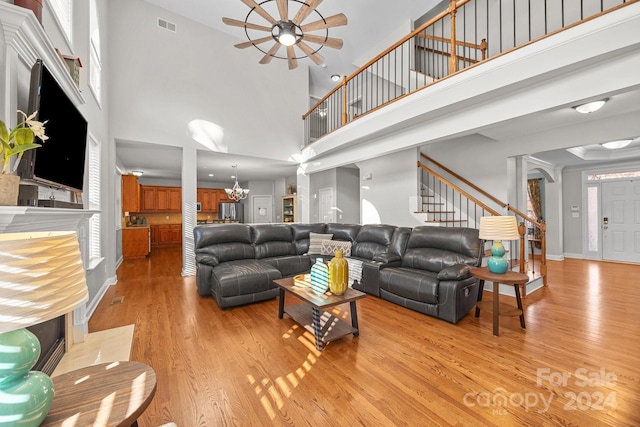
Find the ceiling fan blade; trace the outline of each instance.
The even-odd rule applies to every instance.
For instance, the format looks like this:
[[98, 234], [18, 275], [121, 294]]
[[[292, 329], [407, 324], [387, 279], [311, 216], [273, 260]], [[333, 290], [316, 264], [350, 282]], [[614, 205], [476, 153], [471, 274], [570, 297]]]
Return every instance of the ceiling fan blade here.
[[313, 51], [315, 50], [301, 40], [297, 44], [300, 49], [318, 65], [322, 64], [324, 60], [324, 58], [319, 54]]
[[274, 40], [272, 36], [268, 36], [263, 38], [257, 39], [250, 41], [241, 43], [234, 45], [236, 48], [243, 49], [255, 45], [267, 42], [268, 41], [272, 41]]
[[297, 68], [298, 64], [298, 62], [295, 56], [295, 52], [293, 46], [287, 46], [287, 50], [288, 64], [290, 70]]
[[300, 27], [303, 32], [319, 30], [338, 26], [342, 26], [347, 24], [347, 17], [342, 13], [340, 13], [327, 18], [318, 20]]
[[296, 25], [298, 25], [311, 14], [322, 1], [323, 0], [308, 0], [308, 6], [303, 4], [297, 13], [292, 21]]
[[256, 13], [257, 13], [271, 24], [275, 25], [277, 21], [262, 8], [259, 4], [252, 0], [241, 0], [244, 4], [251, 8], [255, 9]]
[[288, 22], [288, 0], [277, 0], [277, 5], [280, 17], [281, 20], [286, 22], [287, 20]]
[[263, 58], [258, 62], [261, 64], [269, 64], [277, 52], [281, 45], [281, 44], [276, 42]]
[[341, 39], [321, 36], [310, 34], [304, 34], [303, 39], [309, 42], [319, 44], [336, 49], [341, 49], [343, 46], [343, 40]]
[[251, 29], [261, 31], [271, 32], [272, 30], [271, 28], [264, 26], [254, 24], [229, 18], [223, 17], [222, 19], [224, 23], [228, 25], [233, 26]]

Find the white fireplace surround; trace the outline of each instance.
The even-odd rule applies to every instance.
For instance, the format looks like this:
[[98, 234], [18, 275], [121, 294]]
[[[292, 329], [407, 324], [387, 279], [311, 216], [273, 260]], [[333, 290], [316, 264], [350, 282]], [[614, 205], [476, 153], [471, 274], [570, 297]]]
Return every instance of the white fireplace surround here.
[[[37, 59], [42, 59], [48, 69], [76, 107], [85, 102], [79, 89], [73, 81], [66, 65], [58, 54], [51, 40], [30, 10], [0, 1], [0, 93], [5, 93], [4, 98], [0, 100], [0, 118], [12, 128], [16, 123], [16, 109], [26, 109], [29, 87], [30, 71]], [[15, 207], [0, 207], [0, 233], [36, 231], [73, 231], [77, 233], [85, 269], [89, 267], [88, 260], [89, 249], [88, 234], [88, 219], [96, 212], [86, 210], [28, 207], [17, 206]], [[67, 343], [82, 342], [88, 330], [87, 307], [88, 301], [74, 309], [72, 320], [67, 322]], [[71, 323], [74, 330], [68, 330]]]

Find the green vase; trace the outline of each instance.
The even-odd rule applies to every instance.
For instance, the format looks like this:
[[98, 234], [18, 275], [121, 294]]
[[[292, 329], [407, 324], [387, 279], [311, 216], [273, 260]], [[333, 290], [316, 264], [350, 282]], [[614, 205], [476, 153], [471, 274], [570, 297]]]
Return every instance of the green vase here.
[[343, 250], [335, 250], [335, 257], [328, 263], [329, 277], [329, 290], [335, 295], [343, 295], [346, 291], [348, 287], [349, 281], [348, 263], [343, 256]]
[[40, 345], [34, 334], [24, 328], [0, 334], [0, 427], [36, 427], [40, 425], [49, 411], [54, 395], [53, 383], [47, 375], [41, 372], [28, 372], [38, 360], [40, 353]]

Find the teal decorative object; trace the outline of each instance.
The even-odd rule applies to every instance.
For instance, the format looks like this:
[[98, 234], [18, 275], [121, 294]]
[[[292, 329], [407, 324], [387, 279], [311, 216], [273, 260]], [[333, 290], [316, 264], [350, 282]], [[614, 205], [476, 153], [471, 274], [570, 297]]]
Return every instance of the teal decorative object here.
[[495, 240], [490, 250], [492, 255], [487, 261], [487, 265], [490, 272], [498, 274], [503, 274], [507, 272], [509, 262], [504, 258], [505, 250], [504, 246], [502, 244], [500, 240]]
[[38, 360], [40, 353], [40, 344], [34, 334], [24, 328], [0, 334], [0, 427], [38, 427], [45, 418], [50, 408], [54, 394], [53, 383], [47, 375], [41, 372], [28, 372]]
[[329, 287], [328, 278], [328, 267], [324, 263], [322, 258], [317, 258], [315, 263], [312, 265], [310, 273], [311, 285], [313, 292], [319, 295], [325, 293]]

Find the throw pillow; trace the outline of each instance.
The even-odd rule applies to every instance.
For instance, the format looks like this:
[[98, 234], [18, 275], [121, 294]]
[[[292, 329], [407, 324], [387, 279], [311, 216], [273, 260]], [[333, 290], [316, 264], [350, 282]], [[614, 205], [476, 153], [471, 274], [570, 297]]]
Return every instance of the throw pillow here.
[[322, 234], [310, 232], [309, 236], [310, 241], [308, 253], [309, 254], [321, 255], [321, 251], [322, 241], [328, 239], [332, 239], [333, 235], [331, 234]]
[[333, 256], [336, 250], [343, 250], [343, 256], [347, 257], [351, 256], [351, 249], [352, 245], [351, 242], [345, 241], [322, 240], [321, 249], [321, 255], [329, 255]]

